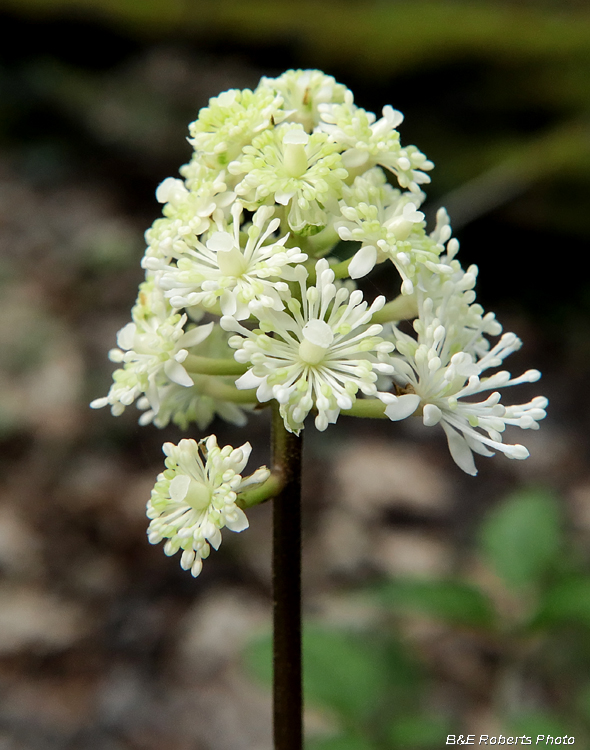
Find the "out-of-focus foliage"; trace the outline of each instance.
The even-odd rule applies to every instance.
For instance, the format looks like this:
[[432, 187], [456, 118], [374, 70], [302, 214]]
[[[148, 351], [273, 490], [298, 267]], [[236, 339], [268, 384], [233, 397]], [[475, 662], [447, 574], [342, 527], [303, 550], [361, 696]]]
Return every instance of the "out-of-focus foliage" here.
[[554, 566], [559, 555], [562, 544], [559, 511], [554, 498], [548, 493], [537, 492], [522, 493], [513, 498], [512, 502], [502, 505], [491, 514], [482, 530], [482, 549], [487, 562], [507, 585], [519, 589], [535, 586], [543, 580], [544, 574]]
[[[319, 631], [310, 626], [305, 635], [305, 695], [308, 706], [327, 710], [326, 738], [310, 740], [310, 748], [325, 750], [433, 749], [440, 747], [446, 733], [470, 732], [470, 704], [475, 700], [491, 709], [486, 719], [506, 735], [573, 735], [582, 746], [590, 736], [589, 685], [587, 677], [590, 666], [590, 571], [575, 551], [567, 548], [559, 500], [545, 490], [529, 489], [510, 495], [487, 515], [482, 525], [475, 554], [477, 575], [468, 580], [462, 575], [445, 580], [397, 578], [384, 583], [364, 595], [378, 605], [380, 613], [369, 628], [347, 631], [336, 629]], [[469, 670], [456, 664], [456, 671], [441, 658], [447, 644], [462, 639], [479, 658], [486, 676], [469, 698]], [[260, 640], [247, 650], [247, 663], [258, 677], [270, 682], [270, 640]], [[444, 705], [440, 691], [463, 692], [465, 700]], [[454, 657], [460, 662], [465, 656], [454, 651]]]
[[290, 3], [254, 0], [246, 6], [236, 0], [192, 2], [188, 0], [57, 0], [3, 0], [4, 7], [36, 15], [48, 16], [71, 11], [125, 25], [136, 33], [160, 33], [180, 28], [186, 33], [206, 32], [213, 34], [232, 32], [243, 38], [253, 37], [258, 41], [283, 35], [302, 37], [313, 50], [320, 46], [325, 57], [361, 62], [374, 70], [401, 69], [426, 58], [446, 57], [455, 49], [457, 54], [467, 51], [510, 57], [548, 55], [560, 58], [566, 48], [569, 53], [588, 52], [589, 13], [583, 4], [562, 2], [558, 3], [469, 2], [420, 0], [411, 4], [378, 2], [352, 3], [333, 0], [320, 4], [305, 0], [296, 7]]

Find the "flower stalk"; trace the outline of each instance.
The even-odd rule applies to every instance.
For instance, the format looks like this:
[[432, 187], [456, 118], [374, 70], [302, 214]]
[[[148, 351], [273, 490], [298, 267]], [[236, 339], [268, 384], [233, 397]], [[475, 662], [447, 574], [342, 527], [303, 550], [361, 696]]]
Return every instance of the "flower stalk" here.
[[302, 438], [286, 430], [277, 403], [273, 401], [272, 432], [272, 471], [283, 478], [283, 485], [273, 502], [273, 551], [272, 555], [273, 621], [273, 725], [275, 750], [302, 750], [302, 668], [301, 645], [301, 472]]

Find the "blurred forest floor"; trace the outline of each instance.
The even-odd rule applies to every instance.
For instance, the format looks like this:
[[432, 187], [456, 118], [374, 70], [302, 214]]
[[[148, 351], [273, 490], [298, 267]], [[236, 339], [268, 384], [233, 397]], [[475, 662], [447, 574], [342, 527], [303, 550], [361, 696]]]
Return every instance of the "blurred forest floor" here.
[[[412, 3], [326, 3], [316, 8], [257, 2], [244, 7], [235, 3], [13, 2], [0, 3], [0, 552], [0, 750], [267, 750], [270, 746], [270, 693], [244, 666], [243, 649], [270, 624], [270, 507], [253, 509], [247, 534], [229, 535], [196, 581], [146, 539], [145, 503], [162, 462], [161, 443], [180, 439], [176, 429], [139, 428], [132, 408], [119, 418], [88, 409], [89, 401], [108, 392], [112, 367], [105, 356], [128, 317], [142, 273], [143, 232], [159, 214], [154, 188], [188, 159], [187, 126], [210, 97], [228, 88], [254, 87], [262, 75], [275, 75], [290, 67], [320, 67], [355, 90], [357, 103], [375, 111], [390, 103], [405, 113], [402, 140], [416, 145], [435, 161], [429, 215], [444, 201], [459, 232], [462, 263], [480, 265], [480, 301], [525, 342], [508, 366], [514, 374], [534, 366], [544, 373], [539, 385], [521, 386], [513, 398], [550, 397], [549, 414], [539, 431], [522, 435], [532, 456], [524, 462], [480, 458], [478, 479], [464, 476], [451, 461], [443, 435], [414, 423], [373, 423], [342, 419], [322, 435], [306, 430], [304, 586], [306, 616], [330, 632], [343, 628], [362, 635], [381, 622], [377, 605], [361, 593], [376, 583], [409, 577], [472, 581], [510, 606], [512, 601], [473, 551], [482, 518], [509, 494], [532, 488], [561, 500], [567, 549], [575, 551], [577, 570], [588, 571], [590, 530], [590, 281], [587, 273], [590, 164], [590, 13], [585, 3]], [[415, 700], [450, 720], [448, 732], [508, 732], [489, 683], [489, 643], [466, 627], [442, 626], [425, 617], [394, 618], [390, 626], [424, 673], [427, 685]], [[222, 444], [253, 443], [252, 466], [268, 461], [268, 417], [263, 411], [241, 430], [219, 423], [210, 426]], [[564, 718], [563, 706], [544, 680], [527, 679], [521, 691], [529, 711]], [[435, 749], [445, 742], [415, 733], [386, 745], [325, 739], [325, 750], [389, 747]], [[310, 732], [328, 738], [340, 720], [318, 700], [307, 715]], [[583, 709], [577, 725], [589, 735], [590, 717]], [[566, 670], [562, 685], [568, 691], [579, 678]]]

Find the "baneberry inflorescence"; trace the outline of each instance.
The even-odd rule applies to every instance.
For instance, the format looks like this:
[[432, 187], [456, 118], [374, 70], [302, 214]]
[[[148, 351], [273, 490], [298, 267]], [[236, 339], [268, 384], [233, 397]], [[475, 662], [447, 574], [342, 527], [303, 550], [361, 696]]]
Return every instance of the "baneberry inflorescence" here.
[[[404, 116], [387, 105], [379, 118], [355, 104], [352, 92], [319, 70], [291, 70], [276, 78], [263, 78], [255, 90], [230, 90], [211, 100], [189, 127], [194, 156], [180, 171], [183, 179], [166, 178], [155, 193], [164, 213], [146, 233], [147, 248], [142, 264], [146, 274], [131, 320], [120, 332], [110, 358], [119, 364], [109, 394], [92, 402], [94, 408], [109, 405], [116, 416], [135, 401], [143, 412], [139, 421], [163, 427], [171, 422], [185, 429], [193, 422], [204, 431], [216, 415], [241, 426], [254, 406], [276, 400], [286, 431], [299, 435], [310, 412], [319, 431], [336, 422], [340, 413], [386, 417], [396, 422], [416, 414], [426, 426], [442, 426], [454, 461], [467, 474], [477, 474], [473, 453], [488, 456], [497, 450], [516, 460], [529, 456], [526, 447], [502, 441], [506, 426], [537, 429], [548, 401], [541, 396], [523, 404], [502, 406], [499, 389], [539, 379], [536, 369], [514, 378], [501, 367], [505, 358], [522, 345], [516, 335], [503, 332], [498, 321], [475, 301], [476, 266], [462, 269], [446, 211], [440, 208], [434, 228], [428, 229], [421, 209], [433, 164], [414, 145], [403, 145], [398, 131]], [[214, 435], [198, 444], [191, 440], [165, 444], [167, 469], [159, 478], [148, 506], [150, 542], [163, 541], [168, 555], [182, 549], [181, 565], [197, 576], [211, 546], [218, 547], [224, 525], [237, 532], [248, 526], [243, 508], [272, 496], [277, 487], [264, 466], [246, 479], [240, 478], [251, 447], [218, 449]], [[382, 263], [391, 268], [392, 299], [366, 300], [354, 282]], [[399, 322], [413, 317], [414, 336]]]

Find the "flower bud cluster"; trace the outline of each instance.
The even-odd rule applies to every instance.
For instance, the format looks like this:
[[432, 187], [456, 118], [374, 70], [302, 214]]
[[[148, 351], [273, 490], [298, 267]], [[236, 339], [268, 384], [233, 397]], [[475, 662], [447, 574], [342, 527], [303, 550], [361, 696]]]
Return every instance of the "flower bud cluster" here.
[[[488, 338], [500, 335], [501, 325], [475, 301], [476, 266], [464, 270], [456, 257], [459, 246], [444, 208], [438, 211], [434, 228], [427, 229], [422, 206], [432, 164], [415, 146], [402, 144], [399, 129], [404, 117], [388, 105], [379, 117], [357, 105], [350, 90], [319, 70], [291, 70], [276, 78], [262, 78], [256, 90], [229, 90], [212, 99], [189, 127], [193, 155], [177, 177], [164, 180], [155, 193], [164, 213], [145, 234], [147, 247], [142, 263], [146, 276], [129, 323], [120, 330], [111, 358], [118, 365], [109, 394], [92, 402], [93, 408], [109, 405], [116, 416], [135, 401], [143, 424], [207, 427], [215, 416], [243, 425], [251, 407], [276, 399], [287, 430], [299, 434], [309, 413], [322, 431], [344, 411], [353, 415], [359, 399], [374, 401], [375, 412], [396, 421], [417, 413], [426, 426], [442, 425], [453, 459], [466, 473], [475, 474], [473, 452], [488, 456], [497, 449], [512, 458], [526, 458], [526, 448], [501, 441], [506, 425], [534, 430], [545, 414], [545, 398], [514, 406], [501, 406], [498, 388], [538, 379], [537, 370], [513, 379], [505, 370], [492, 373], [521, 342], [511, 333], [492, 344]], [[161, 508], [151, 526], [150, 539], [168, 538], [167, 550], [184, 549], [182, 565], [196, 572], [222, 526], [239, 523], [219, 505], [207, 521], [196, 521], [194, 506], [188, 526], [163, 520], [169, 503], [186, 503], [193, 486], [170, 477], [160, 480], [153, 507]], [[389, 305], [383, 296], [367, 301], [354, 282], [370, 273], [378, 263], [392, 269], [392, 296], [401, 295]], [[413, 311], [415, 336], [399, 328], [400, 310]], [[196, 524], [191, 547], [177, 541]]]

